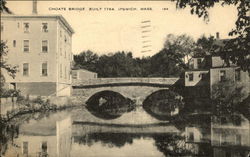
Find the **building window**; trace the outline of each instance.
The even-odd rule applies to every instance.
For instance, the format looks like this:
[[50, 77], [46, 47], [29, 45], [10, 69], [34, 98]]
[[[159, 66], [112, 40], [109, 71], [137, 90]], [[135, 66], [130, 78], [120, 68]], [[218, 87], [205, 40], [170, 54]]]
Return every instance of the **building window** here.
[[189, 67], [190, 69], [194, 69], [194, 60], [192, 58], [189, 63]]
[[236, 135], [235, 139], [236, 137], [235, 144], [237, 145], [241, 145], [242, 141], [241, 135], [240, 134], [236, 134]]
[[17, 28], [20, 28], [20, 23], [18, 21], [17, 26]]
[[224, 70], [220, 70], [220, 82], [222, 82], [226, 80], [226, 71]]
[[189, 142], [194, 141], [194, 133], [193, 132], [189, 132], [188, 139], [188, 141], [191, 141]]
[[13, 89], [16, 90], [16, 83], [10, 83], [9, 85], [9, 89]]
[[241, 76], [240, 69], [236, 69], [235, 72], [235, 80], [237, 81], [241, 81]]
[[16, 40], [13, 40], [13, 47], [16, 47]]
[[71, 78], [71, 69], [69, 67], [68, 76], [69, 81]]
[[23, 63], [23, 76], [28, 76], [29, 74], [29, 63]]
[[29, 31], [29, 23], [24, 23], [24, 33], [28, 33]]
[[42, 76], [48, 76], [48, 69], [47, 62], [43, 62], [45, 63], [42, 63]]
[[72, 75], [72, 77], [73, 79], [77, 79], [77, 72], [73, 72]]
[[227, 118], [225, 117], [221, 117], [220, 120], [221, 125], [225, 125], [229, 122], [227, 122]]
[[197, 61], [197, 67], [198, 69], [201, 68], [202, 59], [200, 58], [198, 58]]
[[241, 126], [241, 117], [240, 116], [236, 116], [236, 115], [232, 117], [233, 119], [232, 118], [233, 122], [233, 125], [236, 126]]
[[62, 56], [62, 48], [60, 46], [60, 56]]
[[228, 143], [226, 134], [222, 134], [221, 137], [221, 144], [224, 145]]
[[201, 80], [205, 80], [206, 73], [202, 73], [200, 74]]
[[48, 40], [43, 40], [42, 43], [42, 51], [43, 53], [47, 53], [48, 51]]
[[29, 52], [29, 40], [24, 40], [23, 43], [23, 51], [25, 52]]
[[42, 23], [42, 32], [48, 32], [48, 23]]
[[60, 64], [60, 78], [62, 78], [62, 64]]
[[193, 81], [193, 76], [194, 78], [193, 73], [189, 73], [191, 74], [188, 74], [189, 78], [189, 81]]
[[41, 150], [42, 154], [47, 154], [47, 150], [48, 146], [47, 145], [47, 141], [43, 141], [41, 146]]
[[2, 21], [1, 24], [1, 33], [4, 29], [4, 25]]
[[60, 37], [62, 37], [62, 31], [60, 29]]
[[65, 34], [64, 38], [65, 44], [67, 42], [67, 38]]
[[23, 154], [28, 155], [28, 142], [24, 141], [26, 142], [23, 142], [23, 149], [22, 150]]
[[64, 77], [66, 80], [67, 76], [67, 69], [65, 65], [64, 72]]

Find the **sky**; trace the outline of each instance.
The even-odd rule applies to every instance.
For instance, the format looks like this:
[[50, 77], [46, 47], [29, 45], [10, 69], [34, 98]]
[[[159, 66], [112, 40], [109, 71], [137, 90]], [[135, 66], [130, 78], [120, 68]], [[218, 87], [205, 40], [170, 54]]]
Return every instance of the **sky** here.
[[[38, 1], [38, 14], [61, 14], [68, 22], [71, 25], [75, 32], [72, 37], [72, 50], [75, 55], [83, 51], [90, 50], [99, 54], [105, 54], [120, 51], [132, 52], [134, 57], [151, 56], [161, 50], [166, 39], [167, 34], [172, 34], [177, 35], [186, 34], [190, 36], [195, 40], [199, 37], [204, 34], [207, 36], [211, 35], [215, 36], [216, 32], [220, 32], [220, 38], [229, 38], [228, 33], [230, 31], [235, 27], [235, 21], [237, 17], [237, 10], [235, 6], [222, 6], [218, 4], [209, 10], [209, 22], [207, 23], [201, 18], [199, 18], [195, 15], [191, 15], [189, 9], [176, 9], [175, 2], [165, 1]], [[7, 1], [7, 7], [16, 14], [32, 14], [32, 1]], [[141, 10], [141, 8], [148, 8], [148, 10]], [[70, 10], [69, 8], [79, 9], [77, 10]], [[147, 21], [146, 23], [142, 23], [142, 21]], [[147, 43], [143, 43], [143, 41], [148, 41]], [[124, 11], [127, 7], [129, 10]]]

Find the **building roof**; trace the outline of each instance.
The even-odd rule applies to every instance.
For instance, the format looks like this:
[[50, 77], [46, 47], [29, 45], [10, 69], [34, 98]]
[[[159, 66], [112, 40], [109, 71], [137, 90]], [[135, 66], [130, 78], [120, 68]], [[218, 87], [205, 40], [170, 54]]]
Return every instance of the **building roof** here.
[[72, 35], [74, 32], [73, 28], [70, 25], [62, 15], [45, 15], [37, 14], [25, 15], [21, 15], [7, 14], [3, 14], [2, 13], [1, 18], [54, 18], [60, 20], [64, 25], [71, 33]]
[[212, 44], [212, 45], [211, 49], [207, 52], [206, 53], [204, 56], [196, 55], [192, 56], [192, 58], [203, 58], [207, 56], [217, 57], [220, 56], [220, 48], [225, 46], [226, 44], [230, 39], [215, 39]]
[[214, 45], [221, 46], [225, 46], [225, 43], [231, 39], [215, 39], [214, 43], [212, 44]]

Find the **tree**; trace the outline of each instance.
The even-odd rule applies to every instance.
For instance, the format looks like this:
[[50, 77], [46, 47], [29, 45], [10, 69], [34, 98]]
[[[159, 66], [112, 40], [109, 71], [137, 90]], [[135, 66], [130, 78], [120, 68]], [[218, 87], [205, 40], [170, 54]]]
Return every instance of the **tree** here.
[[135, 66], [137, 73], [138, 71], [138, 76], [142, 77], [146, 77], [150, 76], [151, 72], [150, 74], [151, 64], [151, 57], [143, 57], [141, 58], [135, 58], [135, 60], [136, 68]]
[[206, 22], [210, 21], [209, 20], [209, 16], [208, 9], [212, 7], [217, 3], [220, 3], [222, 6], [227, 5], [233, 5], [237, 6], [238, 13], [238, 17], [235, 23], [235, 28], [230, 32], [229, 33], [230, 36], [237, 36], [233, 39], [231, 39], [225, 42], [225, 46], [222, 46], [219, 54], [221, 55], [222, 59], [223, 59], [228, 63], [229, 63], [229, 59], [233, 63], [241, 67], [242, 70], [247, 71], [248, 71], [250, 75], [250, 10], [249, 12], [250, 6], [250, 1], [246, 0], [225, 0], [222, 2], [219, 0], [177, 0], [176, 4], [177, 8], [185, 8], [190, 5], [191, 11], [190, 9], [191, 14], [195, 14], [199, 17], [203, 17]]
[[175, 77], [180, 75], [184, 70], [185, 65], [182, 59], [183, 57], [183, 55], [178, 54], [173, 51], [165, 49], [162, 49], [162, 50], [151, 58], [151, 64], [150, 75], [148, 76], [161, 77]]
[[0, 3], [0, 12], [2, 13], [6, 13], [11, 14], [12, 13], [6, 6], [6, 0], [1, 0]]
[[186, 35], [184, 35], [176, 36], [172, 34], [168, 34], [166, 40], [164, 44], [164, 48], [158, 53], [151, 57], [151, 72], [153, 76], [167, 77], [178, 76], [183, 72], [186, 67], [185, 62], [184, 60], [186, 56], [191, 55], [194, 45], [194, 40], [190, 37]]
[[120, 51], [106, 55], [99, 56], [91, 51], [84, 51], [78, 55], [74, 55], [75, 68], [82, 68], [93, 71], [97, 72], [100, 77], [146, 77], [150, 76], [165, 77], [178, 76], [182, 73], [186, 66], [184, 61], [184, 57], [191, 54], [193, 52], [194, 44], [195, 44], [192, 38], [186, 35], [176, 36], [171, 34], [167, 35], [166, 42], [164, 43], [164, 47], [160, 52], [156, 54], [152, 57], [134, 58], [131, 52]]
[[0, 75], [1, 83], [1, 92], [2, 90], [3, 84], [5, 80], [3, 75], [2, 70], [8, 71], [7, 72], [12, 78], [14, 78], [17, 71], [18, 66], [17, 68], [17, 66], [13, 66], [7, 63], [6, 59], [5, 58], [6, 54], [7, 56], [8, 50], [8, 45], [7, 47], [6, 42], [1, 41], [0, 46], [0, 65], [1, 71]]
[[[196, 148], [194, 144], [185, 142], [185, 138], [186, 137], [174, 134], [167, 135], [167, 134], [165, 135], [155, 135], [154, 139], [155, 141], [155, 145], [159, 151], [163, 153], [166, 157], [179, 156], [177, 157], [184, 156], [196, 156], [201, 155], [199, 151], [197, 154], [195, 147]], [[203, 156], [205, 155], [203, 154], [202, 154]], [[205, 156], [207, 156], [206, 154]]]
[[220, 82], [212, 86], [212, 91], [211, 95], [212, 103], [216, 112], [218, 111], [221, 112], [230, 113], [236, 111], [236, 110], [247, 95], [247, 92], [245, 91], [243, 86], [238, 85], [231, 81], [227, 80], [224, 82]]
[[164, 46], [164, 48], [168, 50], [172, 50], [176, 53], [183, 55], [184, 57], [191, 54], [193, 52], [193, 48], [195, 43], [193, 39], [189, 36], [185, 34], [184, 34], [177, 36], [176, 36], [172, 34], [168, 34], [165, 41]]
[[198, 38], [195, 44], [194, 52], [193, 56], [196, 57], [203, 57], [207, 55], [211, 55], [215, 49], [217, 47], [213, 44], [215, 43], [215, 38], [213, 36], [207, 37], [204, 35], [203, 35], [199, 38]]
[[92, 71], [96, 71], [96, 64], [99, 59], [98, 55], [89, 50], [85, 51], [84, 51], [77, 55], [74, 55], [74, 61], [75, 63], [74, 68], [79, 68], [86, 69]]
[[138, 67], [133, 57], [131, 52], [125, 53], [127, 52], [121, 51], [123, 52], [117, 52], [113, 54], [105, 55], [100, 56], [99, 59], [98, 63], [96, 65], [98, 75], [102, 77], [132, 77], [139, 76]]

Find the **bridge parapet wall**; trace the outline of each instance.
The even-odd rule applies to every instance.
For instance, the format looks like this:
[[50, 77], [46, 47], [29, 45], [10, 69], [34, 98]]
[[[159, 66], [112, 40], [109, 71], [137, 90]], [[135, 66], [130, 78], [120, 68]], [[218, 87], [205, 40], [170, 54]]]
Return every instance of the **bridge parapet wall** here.
[[81, 86], [88, 85], [94, 85], [107, 84], [111, 84], [134, 83], [144, 83], [155, 84], [172, 85], [176, 83], [179, 79], [180, 78], [144, 78], [140, 77], [130, 78], [132, 77], [127, 78], [123, 77], [124, 78], [101, 78], [87, 79], [77, 80], [73, 80], [73, 86], [78, 86], [83, 85]]

